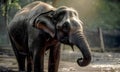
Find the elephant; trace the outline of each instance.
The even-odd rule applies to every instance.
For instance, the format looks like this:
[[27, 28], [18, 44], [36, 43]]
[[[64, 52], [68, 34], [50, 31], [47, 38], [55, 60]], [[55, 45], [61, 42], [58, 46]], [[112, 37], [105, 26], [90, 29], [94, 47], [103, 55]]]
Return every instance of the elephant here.
[[58, 72], [59, 63], [60, 59], [60, 48], [61, 44], [66, 44], [72, 47], [74, 46], [74, 45], [78, 47], [78, 48], [82, 53], [83, 57], [82, 58], [78, 58], [77, 61], [78, 65], [82, 67], [87, 66], [91, 61], [91, 51], [89, 45], [85, 36], [83, 32], [83, 28], [82, 26], [83, 22], [79, 19], [79, 16], [76, 10], [72, 8], [64, 6], [63, 6], [56, 8], [46, 3], [40, 1], [36, 1], [34, 2], [33, 2], [24, 7], [17, 12], [14, 17], [11, 21], [8, 26], [8, 32], [11, 44], [12, 47], [18, 63], [19, 72], [26, 72], [24, 71], [31, 72], [32, 70], [35, 72], [44, 72], [44, 57], [45, 51], [49, 50], [48, 68], [48, 72]]

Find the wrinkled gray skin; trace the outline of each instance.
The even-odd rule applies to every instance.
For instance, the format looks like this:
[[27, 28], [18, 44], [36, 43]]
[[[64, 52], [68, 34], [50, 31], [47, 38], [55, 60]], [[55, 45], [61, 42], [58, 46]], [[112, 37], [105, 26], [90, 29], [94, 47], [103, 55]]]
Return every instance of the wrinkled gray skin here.
[[9, 25], [8, 28], [9, 35], [12, 46], [15, 53], [16, 58], [18, 62], [19, 70], [21, 72], [25, 71], [25, 59], [27, 59], [27, 72], [31, 72], [32, 68], [32, 64], [33, 66], [34, 72], [43, 72], [44, 70], [44, 54], [46, 50], [50, 49], [49, 60], [48, 72], [58, 72], [59, 61], [60, 57], [60, 43], [62, 43], [67, 44], [71, 46], [76, 45], [82, 53], [83, 54], [83, 58], [79, 58], [77, 61], [78, 65], [81, 66], [86, 66], [90, 63], [91, 59], [91, 55], [90, 51], [89, 46], [83, 33], [82, 22], [79, 20], [77, 12], [74, 9], [66, 7], [55, 8], [50, 5], [47, 4], [39, 1], [36, 1], [26, 6], [19, 11], [18, 11]]

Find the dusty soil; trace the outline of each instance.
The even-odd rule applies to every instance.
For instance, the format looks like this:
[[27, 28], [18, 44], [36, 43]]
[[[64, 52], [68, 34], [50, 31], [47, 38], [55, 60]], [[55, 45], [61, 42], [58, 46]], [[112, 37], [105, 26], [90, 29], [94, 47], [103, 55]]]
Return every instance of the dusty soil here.
[[[85, 67], [80, 67], [77, 65], [75, 56], [78, 56], [78, 54], [76, 53], [73, 54], [72, 52], [66, 53], [67, 52], [63, 52], [61, 58], [59, 69], [59, 72], [120, 72], [120, 53], [97, 53], [93, 52], [92, 55], [93, 59], [92, 57], [92, 61], [90, 65]], [[10, 56], [5, 54], [1, 54], [3, 55], [0, 55], [0, 72], [14, 72], [14, 71], [16, 72], [17, 70], [17, 64], [16, 60], [14, 56]], [[45, 64], [45, 72], [47, 72], [47, 59], [46, 57]], [[74, 58], [75, 58], [75, 59], [74, 61]], [[70, 55], [67, 55], [68, 54]]]

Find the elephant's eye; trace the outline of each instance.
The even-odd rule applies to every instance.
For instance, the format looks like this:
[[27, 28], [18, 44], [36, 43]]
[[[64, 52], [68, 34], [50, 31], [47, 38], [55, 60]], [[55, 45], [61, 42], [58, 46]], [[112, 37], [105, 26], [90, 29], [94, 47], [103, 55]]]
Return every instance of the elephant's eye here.
[[78, 15], [75, 11], [74, 14], [75, 16], [79, 16]]

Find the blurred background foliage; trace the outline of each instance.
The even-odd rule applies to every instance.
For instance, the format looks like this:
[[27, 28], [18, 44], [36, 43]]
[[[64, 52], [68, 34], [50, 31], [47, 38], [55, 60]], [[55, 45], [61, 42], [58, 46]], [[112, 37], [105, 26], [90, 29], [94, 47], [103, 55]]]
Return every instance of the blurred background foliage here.
[[107, 30], [112, 30], [114, 29], [119, 30], [120, 28], [120, 2], [116, 0], [78, 0], [80, 1], [76, 0], [72, 1], [74, 0], [59, 0], [59, 2], [57, 2], [56, 6], [59, 7], [57, 6], [63, 5], [75, 8], [79, 13], [80, 18], [85, 24], [88, 30], [89, 29], [95, 29], [99, 27], [100, 27]]
[[[79, 18], [84, 22], [84, 24], [83, 26], [86, 34], [90, 43], [90, 44], [94, 46], [95, 42], [98, 43], [97, 41], [98, 39], [97, 34], [97, 30], [98, 28], [102, 28], [104, 34], [103, 34], [105, 41], [104, 39], [105, 44], [112, 45], [110, 44], [114, 44], [113, 47], [117, 45], [117, 47], [120, 47], [120, 15], [120, 0], [39, 0], [39, 1], [43, 1], [52, 5], [56, 7], [62, 6], [66, 6], [71, 7], [77, 10], [79, 14]], [[37, 0], [0, 0], [0, 45], [8, 45], [9, 43], [7, 33], [7, 26], [17, 11], [23, 7], [24, 6], [34, 1], [38, 1]], [[97, 43], [96, 45], [98, 45]]]
[[[71, 7], [77, 10], [79, 14], [80, 19], [84, 22], [87, 28], [91, 30], [91, 29], [95, 29], [99, 27], [100, 27], [107, 30], [114, 30], [112, 29], [120, 30], [120, 1], [118, 0], [78, 0], [80, 1], [76, 0], [40, 0], [38, 1], [43, 1], [51, 4], [54, 2], [55, 2], [54, 6], [57, 7], [62, 6], [66, 6]], [[17, 10], [13, 10], [15, 9], [19, 10], [20, 9], [27, 4], [33, 2], [31, 1], [36, 1], [38, 0], [25, 0], [27, 1], [21, 0], [1, 0], [1, 8], [0, 8], [1, 10], [0, 11], [2, 11], [2, 15], [4, 16], [5, 12], [6, 1], [7, 2], [7, 6], [8, 6], [7, 10], [8, 10], [8, 16], [9, 15], [13, 15], [12, 16], [13, 17], [16, 11]], [[10, 13], [9, 11], [12, 11], [11, 14], [9, 14]], [[11, 16], [10, 17], [11, 18], [10, 20], [12, 19]]]

